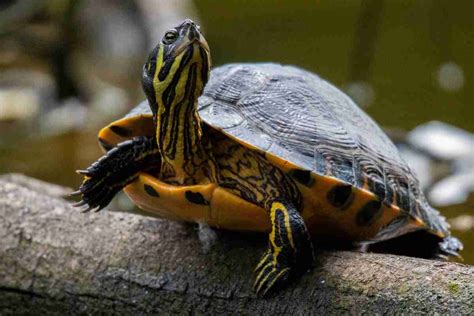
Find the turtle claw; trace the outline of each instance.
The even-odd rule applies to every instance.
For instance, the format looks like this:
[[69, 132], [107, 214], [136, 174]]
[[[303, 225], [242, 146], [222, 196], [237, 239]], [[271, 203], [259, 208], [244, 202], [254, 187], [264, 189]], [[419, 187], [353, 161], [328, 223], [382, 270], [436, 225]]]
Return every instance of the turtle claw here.
[[314, 254], [310, 237], [303, 220], [298, 212], [289, 204], [274, 201], [271, 205], [270, 209], [271, 213], [272, 230], [269, 236], [269, 244], [267, 250], [255, 269], [256, 279], [255, 277], [254, 289], [258, 296], [264, 296], [282, 286], [286, 285], [290, 278], [300, 275], [308, 270], [314, 264]]
[[277, 288], [282, 286], [288, 281], [291, 271], [290, 267], [279, 263], [272, 256], [270, 251], [267, 251], [262, 258], [255, 270], [256, 276], [253, 288], [256, 293], [258, 297], [263, 297]]
[[102, 208], [99, 204], [98, 206], [90, 205], [86, 203], [86, 207], [82, 207], [84, 208], [80, 209], [81, 213], [87, 213], [92, 211], [93, 212], [99, 212], [103, 207]]
[[71, 206], [80, 208], [80, 211], [84, 213], [92, 211], [97, 212], [107, 206], [116, 194], [117, 192], [121, 190], [122, 186], [120, 183], [113, 183], [112, 179], [111, 179], [106, 176], [105, 178], [98, 176], [94, 176], [90, 177], [86, 176], [84, 181], [78, 190], [73, 193], [78, 194], [82, 194], [82, 199]]
[[268, 292], [286, 283], [289, 277], [290, 272], [289, 268], [285, 268], [281, 270], [273, 268], [267, 273], [265, 277], [259, 280], [258, 286], [255, 287], [255, 290], [258, 296], [262, 297], [266, 296]]
[[267, 264], [269, 259], [271, 259], [267, 257], [271, 256], [271, 254], [270, 250], [267, 250], [260, 261], [255, 268], [254, 271], [255, 274], [259, 274], [257, 273]]
[[90, 206], [86, 204], [85, 207], [83, 207], [79, 209], [81, 213], [85, 213], [89, 212], [91, 208], [90, 207]]
[[95, 209], [95, 207], [88, 205], [87, 208], [86, 208], [80, 211], [83, 213], [88, 213], [94, 209]]
[[137, 178], [140, 171], [153, 167], [161, 165], [161, 156], [155, 152], [156, 142], [153, 137], [148, 137], [142, 136], [119, 144], [84, 170], [77, 170], [76, 172], [84, 176], [84, 180], [79, 189], [72, 194], [82, 194], [82, 198], [80, 202], [76, 203], [76, 207], [80, 207], [87, 204], [87, 208], [81, 209], [84, 212], [92, 211], [97, 212], [106, 207], [117, 193]]
[[94, 213], [97, 213], [103, 209], [103, 207], [99, 206], [92, 210]]
[[70, 195], [67, 196], [71, 197], [81, 194], [82, 194], [81, 190], [77, 190], [75, 191], [74, 191], [68, 194]]
[[79, 200], [81, 201], [72, 204], [73, 207], [79, 207], [84, 205], [88, 203], [87, 202], [83, 200]]

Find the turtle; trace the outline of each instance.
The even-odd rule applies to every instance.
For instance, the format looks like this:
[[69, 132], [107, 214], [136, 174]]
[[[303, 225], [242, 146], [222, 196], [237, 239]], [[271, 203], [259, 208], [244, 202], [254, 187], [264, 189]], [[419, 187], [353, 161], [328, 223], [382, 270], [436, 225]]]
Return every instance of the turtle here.
[[191, 20], [187, 19], [165, 33], [143, 65], [142, 84], [146, 99], [122, 118], [111, 123], [98, 132], [98, 141], [105, 154], [85, 170], [77, 170], [85, 177], [77, 193], [82, 199], [74, 205], [85, 211], [98, 211], [107, 206], [115, 195], [122, 189], [138, 207], [156, 216], [182, 221], [205, 223], [220, 229], [268, 233], [268, 246], [255, 269], [254, 289], [258, 295], [264, 296], [312, 268], [315, 263], [314, 238], [332, 237], [357, 243], [376, 243], [418, 231], [433, 238], [433, 255], [456, 256], [462, 248], [460, 241], [451, 235], [445, 218], [427, 202], [414, 173], [401, 157], [395, 146], [378, 125], [345, 94], [333, 85], [311, 72], [294, 66], [271, 63], [233, 63], [211, 69], [210, 49], [199, 27]]

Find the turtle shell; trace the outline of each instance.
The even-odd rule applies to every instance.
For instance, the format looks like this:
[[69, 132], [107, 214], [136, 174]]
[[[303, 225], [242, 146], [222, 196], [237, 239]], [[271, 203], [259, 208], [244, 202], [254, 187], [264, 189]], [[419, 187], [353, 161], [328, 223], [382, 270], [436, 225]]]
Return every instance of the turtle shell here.
[[[268, 63], [264, 64], [230, 64], [213, 69], [210, 78], [199, 101], [199, 115], [205, 123], [251, 149], [261, 152], [276, 166], [287, 171], [299, 182], [309, 187], [313, 181], [329, 181], [334, 189], [327, 193], [335, 204], [344, 202], [351, 190], [356, 190], [359, 196], [369, 196], [373, 208], [385, 207], [396, 211], [396, 216], [379, 231], [373, 240], [384, 240], [418, 229], [424, 229], [442, 238], [449, 235], [448, 225], [443, 217], [427, 203], [413, 172], [401, 157], [396, 147], [376, 123], [345, 94], [313, 73], [291, 66]], [[127, 138], [137, 135], [154, 134], [153, 127], [150, 123], [151, 113], [145, 100], [124, 118], [103, 129], [99, 135], [100, 144], [106, 149]], [[316, 191], [307, 190], [305, 194], [320, 194]]]
[[[396, 147], [379, 126], [346, 95], [331, 84], [312, 73], [296, 67], [269, 63], [265, 64], [230, 64], [215, 69], [199, 103], [199, 114], [205, 122], [242, 142], [297, 166], [301, 169], [300, 174], [306, 171], [326, 177], [332, 177], [359, 189], [371, 192], [385, 205], [399, 208], [402, 215], [409, 216], [423, 223], [427, 229], [441, 236], [447, 235], [449, 226], [441, 215], [427, 203], [416, 176], [400, 155]], [[394, 233], [386, 230], [387, 234]]]

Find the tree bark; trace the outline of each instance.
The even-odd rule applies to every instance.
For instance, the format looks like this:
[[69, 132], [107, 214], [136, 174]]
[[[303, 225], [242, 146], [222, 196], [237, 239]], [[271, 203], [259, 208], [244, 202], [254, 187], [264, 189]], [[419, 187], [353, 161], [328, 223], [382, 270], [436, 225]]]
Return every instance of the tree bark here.
[[339, 251], [319, 253], [316, 267], [274, 296], [266, 299], [257, 298], [252, 291], [253, 269], [259, 259], [266, 244], [266, 236], [219, 231], [217, 243], [205, 254], [193, 226], [131, 214], [124, 214], [105, 211], [95, 214], [81, 214], [60, 197], [65, 191], [33, 180], [11, 176], [0, 180], [0, 314], [88, 314], [103, 313], [132, 314], [164, 313], [193, 314], [314, 314], [404, 313], [474, 314], [474, 267], [460, 264], [388, 255]]

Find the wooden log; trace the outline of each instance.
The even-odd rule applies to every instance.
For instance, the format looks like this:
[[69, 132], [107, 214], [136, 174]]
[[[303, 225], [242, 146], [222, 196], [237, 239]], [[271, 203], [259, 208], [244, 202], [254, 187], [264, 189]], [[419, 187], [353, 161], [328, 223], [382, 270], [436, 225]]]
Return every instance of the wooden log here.
[[99, 313], [136, 314], [162, 313], [197, 314], [283, 314], [400, 313], [474, 314], [474, 266], [390, 255], [337, 251], [319, 253], [316, 267], [276, 295], [267, 299], [257, 298], [252, 290], [253, 270], [266, 244], [266, 235], [217, 231], [217, 243], [205, 254], [195, 226], [130, 214], [122, 214], [106, 210], [96, 214], [81, 214], [58, 195], [65, 192], [47, 184], [31, 185], [36, 181], [9, 176], [0, 180], [0, 314], [85, 314]]

